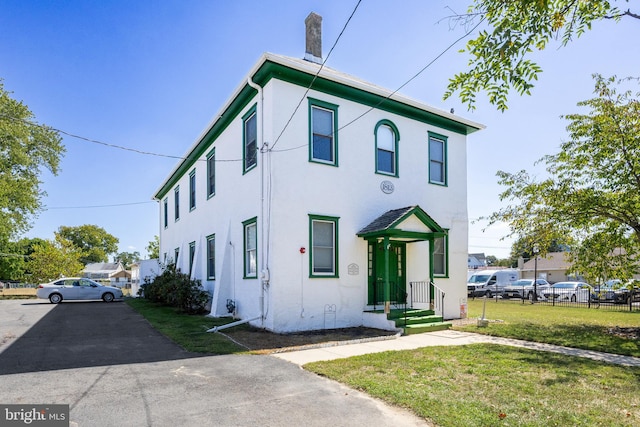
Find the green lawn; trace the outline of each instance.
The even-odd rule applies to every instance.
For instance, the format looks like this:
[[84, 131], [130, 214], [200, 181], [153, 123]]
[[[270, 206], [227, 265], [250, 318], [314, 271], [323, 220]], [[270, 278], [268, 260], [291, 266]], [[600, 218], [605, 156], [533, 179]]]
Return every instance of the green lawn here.
[[[491, 344], [476, 344], [467, 346], [431, 347], [407, 351], [386, 352], [305, 365], [305, 369], [328, 377], [398, 406], [406, 408], [438, 426], [640, 426], [640, 368], [623, 367], [581, 358]], [[640, 355], [638, 340], [619, 338], [607, 332], [612, 327], [640, 327], [640, 313], [616, 312], [588, 309], [499, 302], [487, 302], [486, 318], [493, 321], [485, 329], [472, 325], [459, 329], [489, 334], [605, 351], [622, 354]], [[148, 319], [152, 325], [188, 350], [217, 354], [236, 353], [246, 351], [219, 334], [206, 334], [205, 330], [231, 320], [179, 314], [176, 310], [159, 306], [140, 299], [130, 299], [126, 302]], [[482, 315], [482, 301], [469, 301], [468, 311], [470, 318]]]
[[[640, 368], [623, 367], [580, 358], [490, 344], [477, 344], [460, 347], [432, 347], [408, 351], [381, 353], [305, 365], [305, 369], [328, 377], [398, 406], [404, 407], [439, 426], [640, 426]], [[640, 356], [640, 342], [636, 339], [623, 339], [607, 332], [612, 327], [640, 327], [640, 313], [616, 312], [568, 307], [558, 307], [487, 301], [485, 317], [493, 321], [485, 329], [473, 325], [455, 328], [462, 330], [629, 355]], [[469, 301], [468, 310], [470, 317], [481, 317], [483, 308], [481, 300]]]
[[219, 319], [198, 315], [181, 314], [174, 308], [161, 306], [141, 298], [127, 298], [126, 302], [146, 319], [152, 326], [188, 351], [221, 355], [242, 352], [247, 350], [220, 334], [206, 333], [209, 328], [231, 322], [231, 319]]
[[630, 368], [611, 365], [586, 359], [489, 344], [475, 344], [470, 346], [429, 347], [416, 350], [380, 353], [305, 365], [305, 369], [328, 377], [392, 404], [406, 408], [439, 426], [464, 427], [512, 426], [640, 426], [640, 368]]
[[[609, 332], [612, 328], [640, 328], [640, 312], [616, 311], [608, 311], [591, 308], [563, 307], [543, 305], [521, 304], [522, 303], [487, 300], [485, 311], [485, 317], [490, 320], [497, 320], [501, 322], [491, 322], [487, 328], [479, 327], [475, 324], [456, 328], [462, 330], [497, 336], [513, 338], [618, 354], [640, 357], [640, 341], [636, 339], [627, 339]], [[483, 310], [483, 299], [469, 300], [468, 307], [469, 317], [481, 317]]]

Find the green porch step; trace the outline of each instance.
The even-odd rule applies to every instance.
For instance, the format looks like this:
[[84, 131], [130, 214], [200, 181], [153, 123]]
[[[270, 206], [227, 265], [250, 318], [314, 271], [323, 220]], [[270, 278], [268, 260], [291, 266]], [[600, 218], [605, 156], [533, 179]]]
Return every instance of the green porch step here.
[[448, 322], [434, 322], [436, 323], [420, 324], [415, 324], [407, 325], [404, 329], [404, 334], [408, 335], [428, 332], [432, 332], [449, 329], [452, 325]]
[[443, 321], [443, 317], [435, 315], [433, 310], [393, 310], [387, 315], [387, 319], [395, 321], [396, 327], [403, 329], [405, 335], [436, 331], [448, 329], [451, 327], [451, 323]]

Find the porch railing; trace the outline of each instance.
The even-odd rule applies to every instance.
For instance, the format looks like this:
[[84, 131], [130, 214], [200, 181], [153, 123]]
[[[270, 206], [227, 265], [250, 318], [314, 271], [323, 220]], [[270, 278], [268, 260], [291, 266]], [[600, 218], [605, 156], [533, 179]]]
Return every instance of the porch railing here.
[[[407, 294], [406, 289], [401, 287], [395, 282], [389, 282], [390, 286], [390, 301], [391, 305], [398, 309], [407, 309]], [[373, 292], [374, 311], [378, 305], [384, 306], [384, 280], [376, 280]]]
[[421, 281], [414, 281], [409, 283], [410, 290], [408, 303], [411, 308], [414, 308], [415, 304], [423, 304], [428, 305], [430, 309], [434, 310], [435, 314], [442, 316], [444, 312], [444, 306], [445, 292], [440, 288], [436, 286], [433, 282]]

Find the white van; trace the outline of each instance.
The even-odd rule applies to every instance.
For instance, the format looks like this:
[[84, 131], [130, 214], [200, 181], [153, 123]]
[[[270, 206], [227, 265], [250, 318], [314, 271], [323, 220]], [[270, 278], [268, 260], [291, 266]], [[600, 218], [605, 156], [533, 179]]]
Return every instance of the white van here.
[[519, 274], [518, 270], [512, 269], [504, 269], [500, 270], [480, 270], [472, 274], [467, 281], [468, 297], [479, 297], [485, 295], [490, 298], [494, 295], [498, 295], [502, 293], [505, 286], [511, 285], [511, 284], [519, 279]]

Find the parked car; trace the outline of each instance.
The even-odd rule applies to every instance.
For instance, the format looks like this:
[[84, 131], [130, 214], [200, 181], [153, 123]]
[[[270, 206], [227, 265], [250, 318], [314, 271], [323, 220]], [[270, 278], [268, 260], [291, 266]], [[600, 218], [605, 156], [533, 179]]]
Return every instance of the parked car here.
[[111, 302], [124, 296], [121, 289], [115, 287], [102, 285], [92, 280], [85, 278], [64, 278], [52, 282], [39, 285], [36, 291], [37, 298], [48, 299], [52, 303], [57, 304], [65, 300], [102, 300], [106, 302]]
[[504, 287], [516, 281], [519, 274], [517, 270], [509, 269], [504, 269], [502, 270], [482, 270], [475, 273], [469, 277], [467, 282], [468, 294], [469, 297], [480, 297], [485, 295], [490, 298], [494, 295], [502, 293]]
[[542, 299], [544, 291], [548, 290], [551, 284], [544, 279], [537, 279], [535, 289], [533, 279], [521, 279], [505, 287], [503, 292], [502, 297], [506, 299], [511, 298], [525, 299], [533, 300], [533, 296], [537, 290], [538, 299]]
[[558, 282], [554, 284], [547, 290], [543, 292], [543, 295], [546, 299], [558, 301], [587, 302], [594, 298], [595, 294], [592, 286], [584, 282], [574, 281], [567, 281], [563, 282]]
[[616, 304], [627, 304], [631, 302], [640, 302], [640, 287], [638, 287], [638, 282], [633, 280], [626, 283], [626, 284], [617, 279], [608, 280], [604, 285], [596, 286], [594, 290], [596, 299], [601, 302], [612, 302]]

